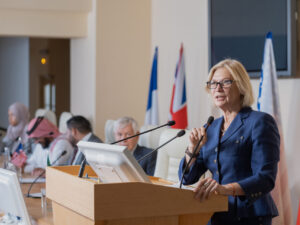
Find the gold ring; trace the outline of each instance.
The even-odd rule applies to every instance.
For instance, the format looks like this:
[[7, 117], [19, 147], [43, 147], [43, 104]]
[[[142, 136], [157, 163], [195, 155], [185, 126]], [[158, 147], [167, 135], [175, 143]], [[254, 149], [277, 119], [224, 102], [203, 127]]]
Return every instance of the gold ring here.
[[205, 189], [210, 185], [208, 183], [204, 183], [203, 185], [205, 188]]

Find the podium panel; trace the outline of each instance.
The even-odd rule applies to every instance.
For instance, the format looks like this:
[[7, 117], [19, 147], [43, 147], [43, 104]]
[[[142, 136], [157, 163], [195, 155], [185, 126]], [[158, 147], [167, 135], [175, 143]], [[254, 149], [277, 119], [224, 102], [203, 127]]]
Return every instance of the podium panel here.
[[[144, 224], [167, 225], [206, 224], [214, 212], [221, 211], [226, 211], [228, 206], [227, 197], [218, 195], [213, 196], [209, 199], [201, 203], [193, 198], [194, 194], [192, 190], [180, 189], [164, 185], [165, 182], [161, 181], [157, 178], [153, 178], [153, 183], [130, 182], [126, 183], [99, 183], [93, 180], [76, 177], [80, 166], [66, 166], [64, 167], [48, 167], [46, 173], [46, 189], [47, 197], [52, 200], [53, 208], [54, 224], [59, 225], [78, 225], [82, 224], [95, 225], [115, 225], [113, 224], [124, 225]], [[96, 175], [88, 165], [85, 172], [91, 177]]]
[[153, 217], [141, 218], [121, 219], [117, 219], [105, 221], [94, 221], [87, 218], [54, 202], [52, 206], [55, 212], [54, 219], [54, 224], [62, 224], [83, 225], [81, 224], [90, 225], [148, 225], [178, 225], [201, 224], [207, 224], [213, 213], [191, 214], [176, 216], [169, 216]]

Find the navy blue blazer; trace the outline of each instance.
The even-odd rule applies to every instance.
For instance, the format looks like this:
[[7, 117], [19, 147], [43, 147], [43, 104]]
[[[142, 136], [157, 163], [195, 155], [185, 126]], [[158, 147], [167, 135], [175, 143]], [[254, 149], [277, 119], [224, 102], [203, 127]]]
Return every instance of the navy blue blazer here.
[[[156, 164], [157, 155], [157, 151], [155, 152], [154, 152], [150, 155], [144, 159], [139, 162], [140, 165], [143, 169], [147, 175], [153, 176]], [[133, 154], [136, 159], [137, 160], [138, 160], [144, 156], [152, 151], [152, 149], [145, 147], [137, 145], [136, 149], [135, 149]]]
[[[269, 192], [274, 188], [280, 152], [280, 137], [276, 123], [272, 116], [266, 113], [254, 111], [249, 107], [245, 107], [237, 115], [223, 136], [220, 139], [220, 132], [224, 117], [217, 118], [207, 130], [207, 142], [201, 149], [198, 157], [190, 169], [184, 176], [184, 184], [192, 184], [198, 181], [201, 175], [207, 170], [211, 171], [215, 180], [221, 184], [236, 182], [241, 186], [246, 195], [237, 197], [229, 196], [229, 211], [226, 213], [231, 216], [243, 218], [251, 218], [261, 216], [278, 216], [278, 211]], [[179, 169], [179, 176], [180, 178], [185, 164], [184, 157], [181, 161]]]

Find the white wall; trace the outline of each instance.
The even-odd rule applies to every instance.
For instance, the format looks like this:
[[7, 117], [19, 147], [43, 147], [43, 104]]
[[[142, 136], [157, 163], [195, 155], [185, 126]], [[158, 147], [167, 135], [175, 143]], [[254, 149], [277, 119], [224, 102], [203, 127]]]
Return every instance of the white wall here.
[[211, 109], [207, 95], [204, 89], [208, 68], [208, 37], [207, 33], [208, 25], [208, 14], [207, 9], [208, 5], [207, 1], [190, 0], [186, 1], [176, 0], [152, 0], [152, 48], [154, 52], [155, 45], [159, 47], [158, 66], [158, 89], [159, 101], [160, 121], [167, 121], [170, 104], [172, 87], [174, 80], [175, 69], [179, 54], [180, 44], [183, 43], [184, 47], [186, 74], [187, 103], [188, 105], [188, 119], [189, 127], [199, 126], [205, 122], [210, 114]]
[[86, 37], [87, 24], [86, 26], [87, 15], [91, 8], [91, 0], [53, 0], [49, 1], [43, 0], [0, 0], [0, 35], [19, 36], [27, 36], [34, 37], [32, 36], [43, 37], [63, 37], [67, 38], [72, 37]]
[[[207, 0], [203, 1], [193, 0], [182, 1], [178, 0], [152, 0], [152, 50], [155, 46], [159, 46], [158, 77], [158, 87], [160, 118], [161, 121], [167, 120], [168, 111], [170, 106], [171, 90], [174, 79], [175, 66], [178, 59], [179, 53], [180, 43], [183, 42], [185, 50], [187, 89], [188, 113], [189, 127], [200, 126], [205, 123], [209, 115], [216, 114], [204, 89], [206, 79], [208, 72], [208, 5]], [[297, 207], [300, 197], [300, 178], [299, 167], [300, 152], [298, 140], [300, 131], [300, 102], [298, 98], [300, 95], [300, 79], [279, 79], [279, 88], [284, 138], [289, 177], [289, 185], [291, 193], [294, 223], [296, 219]], [[257, 97], [259, 80], [252, 80], [253, 88]], [[256, 110], [256, 104], [252, 107]]]
[[0, 126], [4, 128], [8, 126], [8, 118], [7, 114], [9, 105], [17, 101], [29, 106], [29, 38], [16, 38], [10, 37], [4, 38], [3, 36], [0, 40], [0, 106]]
[[95, 89], [96, 77], [96, 0], [92, 0], [93, 7], [91, 11], [88, 16], [88, 36], [85, 38], [75, 38], [71, 39], [70, 50], [70, 54], [71, 58], [70, 62], [71, 76], [71, 111], [74, 115], [78, 114], [83, 115], [90, 119], [92, 122], [95, 117], [95, 113], [96, 93]]

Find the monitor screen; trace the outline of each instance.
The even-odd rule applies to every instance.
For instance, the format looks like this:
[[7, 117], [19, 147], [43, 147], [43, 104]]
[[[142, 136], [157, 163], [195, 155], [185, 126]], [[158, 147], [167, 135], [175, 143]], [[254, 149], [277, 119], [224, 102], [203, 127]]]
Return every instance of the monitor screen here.
[[20, 222], [17, 224], [22, 224], [29, 225], [31, 224], [28, 213], [21, 190], [19, 182], [16, 173], [11, 171], [0, 168], [0, 212], [7, 214], [12, 216], [11, 221], [15, 216], [16, 218]]
[[101, 182], [106, 183], [134, 182], [150, 182], [149, 178], [134, 157], [130, 151], [124, 146], [114, 145], [99, 143], [88, 142], [84, 141], [81, 141], [77, 144], [80, 151], [85, 155], [86, 159], [89, 164], [93, 169], [98, 176]]
[[210, 39], [210, 66], [214, 65], [225, 58], [232, 58], [241, 61], [251, 76], [254, 77], [260, 76], [261, 68], [263, 61], [263, 56], [265, 39], [267, 32], [272, 32], [274, 50], [277, 72], [281, 76], [289, 76], [296, 72], [296, 39], [295, 0], [245, 0], [241, 1], [233, 0], [215, 0], [210, 2]]

